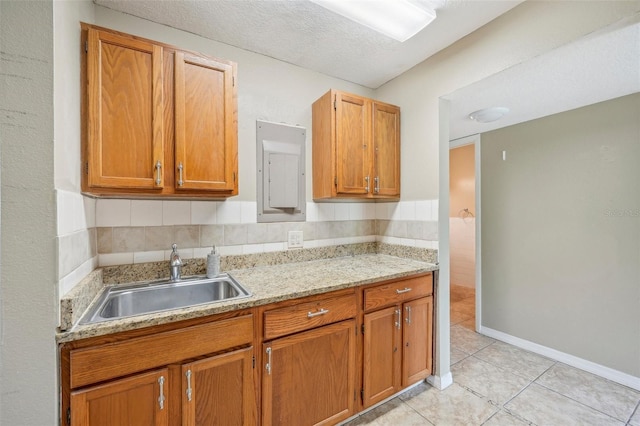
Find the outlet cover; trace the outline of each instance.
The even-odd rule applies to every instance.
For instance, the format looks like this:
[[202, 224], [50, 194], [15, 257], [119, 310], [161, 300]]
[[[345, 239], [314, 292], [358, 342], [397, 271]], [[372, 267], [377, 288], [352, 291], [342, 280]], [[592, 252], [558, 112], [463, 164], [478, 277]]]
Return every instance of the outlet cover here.
[[301, 231], [288, 231], [288, 249], [298, 248], [302, 248], [303, 246], [303, 231], [299, 230]]

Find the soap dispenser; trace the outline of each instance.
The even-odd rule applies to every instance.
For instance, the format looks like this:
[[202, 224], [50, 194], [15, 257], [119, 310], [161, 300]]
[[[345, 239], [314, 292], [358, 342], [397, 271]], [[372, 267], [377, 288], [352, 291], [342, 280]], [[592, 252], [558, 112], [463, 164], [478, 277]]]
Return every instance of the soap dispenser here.
[[206, 273], [208, 278], [214, 278], [218, 276], [220, 272], [220, 256], [216, 249], [215, 244], [210, 252], [207, 256], [207, 266]]

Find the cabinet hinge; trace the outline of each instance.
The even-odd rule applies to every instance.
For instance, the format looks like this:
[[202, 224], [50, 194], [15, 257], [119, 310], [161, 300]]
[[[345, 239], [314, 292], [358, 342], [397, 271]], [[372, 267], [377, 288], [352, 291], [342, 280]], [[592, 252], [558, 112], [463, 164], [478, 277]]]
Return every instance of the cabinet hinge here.
[[337, 188], [338, 184], [337, 175], [336, 177], [335, 175], [334, 180], [334, 186], [336, 186]]
[[365, 326], [363, 323], [361, 326], [361, 333], [364, 334], [365, 332]]
[[232, 86], [235, 87], [235, 76], [232, 76]]
[[236, 172], [233, 172], [233, 181], [235, 184], [236, 180]]
[[364, 404], [364, 389], [361, 389], [360, 395], [361, 393], [361, 399]]
[[87, 161], [84, 165], [84, 173], [88, 175], [89, 167], [88, 163]]
[[255, 356], [253, 356], [252, 359], [252, 368], [255, 369], [256, 361]]
[[85, 46], [84, 46], [85, 48], [85, 52], [88, 52], [88, 40], [85, 40]]
[[334, 98], [333, 106], [334, 110], [337, 110], [337, 103], [335, 99]]
[[67, 409], [66, 416], [67, 426], [70, 426], [71, 424], [71, 411], [69, 406]]

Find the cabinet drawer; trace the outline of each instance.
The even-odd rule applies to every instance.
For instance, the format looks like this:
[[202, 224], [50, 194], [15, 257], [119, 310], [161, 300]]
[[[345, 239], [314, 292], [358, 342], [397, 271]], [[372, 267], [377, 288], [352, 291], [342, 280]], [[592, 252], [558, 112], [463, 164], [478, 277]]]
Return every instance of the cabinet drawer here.
[[370, 288], [364, 290], [364, 301], [365, 311], [408, 300], [429, 295], [433, 293], [433, 274], [394, 282]]
[[181, 362], [187, 359], [222, 351], [251, 343], [253, 338], [253, 315], [246, 315], [241, 317], [228, 319], [155, 334], [89, 348], [72, 350], [70, 354], [71, 389], [177, 362]]
[[313, 328], [319, 326], [355, 317], [356, 313], [356, 301], [355, 294], [348, 294], [348, 295], [333, 297], [311, 302], [304, 302], [297, 305], [272, 310], [264, 312], [264, 336], [265, 340]]

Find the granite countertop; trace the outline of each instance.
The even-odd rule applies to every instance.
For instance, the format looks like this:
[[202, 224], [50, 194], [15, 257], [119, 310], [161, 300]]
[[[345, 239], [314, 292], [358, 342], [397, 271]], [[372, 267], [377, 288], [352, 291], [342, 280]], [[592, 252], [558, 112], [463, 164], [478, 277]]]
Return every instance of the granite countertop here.
[[[225, 271], [230, 274], [252, 293], [251, 297], [229, 301], [213, 303], [91, 324], [73, 324], [67, 331], [60, 331], [57, 335], [58, 343], [66, 342], [194, 318], [263, 305], [275, 302], [323, 293], [405, 276], [437, 270], [438, 266], [431, 263], [383, 254], [364, 254], [335, 258], [248, 268]], [[100, 288], [94, 282], [93, 287], [95, 291], [91, 296], [92, 299]]]

